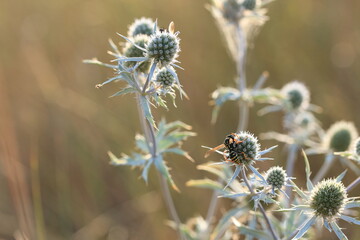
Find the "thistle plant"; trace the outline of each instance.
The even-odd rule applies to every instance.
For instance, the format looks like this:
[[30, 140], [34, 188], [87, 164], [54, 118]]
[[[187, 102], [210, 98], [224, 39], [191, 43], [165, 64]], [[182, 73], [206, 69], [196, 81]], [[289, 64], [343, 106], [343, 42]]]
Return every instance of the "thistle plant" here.
[[302, 223], [300, 227], [293, 234], [292, 240], [301, 239], [311, 227], [315, 224], [317, 220], [321, 220], [321, 225], [331, 232], [333, 231], [339, 239], [348, 239], [336, 222], [341, 219], [354, 224], [360, 225], [360, 221], [348, 215], [346, 210], [351, 208], [360, 207], [360, 202], [358, 201], [358, 197], [348, 197], [347, 190], [341, 181], [345, 175], [346, 171], [345, 171], [336, 178], [325, 179], [315, 185], [314, 186], [310, 178], [311, 172], [307, 156], [303, 152], [306, 166], [307, 191], [302, 191], [299, 187], [295, 187], [296, 191], [301, 197], [305, 204], [299, 205], [295, 205], [289, 210], [294, 211], [301, 211], [308, 215], [308, 219]]
[[141, 177], [148, 183], [148, 173], [153, 164], [160, 175], [160, 181], [164, 195], [165, 201], [172, 217], [176, 224], [176, 229], [179, 233], [179, 238], [184, 238], [180, 231], [180, 221], [168, 187], [168, 182], [173, 189], [179, 191], [171, 176], [168, 168], [164, 160], [168, 153], [178, 154], [192, 160], [188, 153], [180, 148], [180, 144], [189, 137], [196, 135], [190, 131], [191, 127], [179, 121], [167, 123], [163, 120], [157, 125], [153, 117], [151, 106], [162, 106], [167, 108], [166, 101], [161, 97], [169, 93], [174, 102], [176, 96], [173, 87], [175, 82], [179, 91], [183, 93], [176, 73], [172, 66], [181, 68], [175, 64], [180, 49], [179, 45], [178, 32], [174, 33], [174, 24], [171, 23], [168, 30], [159, 30], [157, 27], [157, 22], [146, 18], [142, 18], [135, 21], [129, 28], [128, 37], [121, 35], [127, 42], [122, 52], [110, 39], [110, 44], [113, 51], [109, 53], [116, 58], [112, 61], [117, 64], [109, 64], [103, 63], [95, 59], [84, 61], [87, 63], [97, 64], [114, 69], [116, 72], [116, 76], [96, 86], [101, 87], [111, 82], [124, 81], [128, 84], [118, 92], [112, 95], [112, 97], [133, 93], [136, 97], [140, 115], [140, 120], [144, 134], [142, 135], [138, 134], [135, 138], [138, 151], [133, 152], [131, 155], [122, 154], [118, 159], [113, 153], [109, 153], [111, 164], [118, 166], [125, 165], [134, 167], [138, 167], [142, 169]]

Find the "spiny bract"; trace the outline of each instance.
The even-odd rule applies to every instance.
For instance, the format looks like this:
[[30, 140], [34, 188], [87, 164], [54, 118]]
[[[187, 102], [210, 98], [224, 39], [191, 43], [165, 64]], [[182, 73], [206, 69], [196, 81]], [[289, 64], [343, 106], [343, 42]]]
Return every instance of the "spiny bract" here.
[[[145, 52], [137, 47], [133, 44], [127, 42], [123, 51], [124, 56], [129, 57], [144, 57], [145, 53]], [[135, 44], [143, 48], [145, 48], [146, 45], [150, 38], [146, 35], [140, 34], [142, 35], [136, 35], [133, 40]], [[139, 67], [137, 69], [138, 71], [146, 73], [150, 67], [150, 63], [151, 62], [147, 61], [142, 63], [141, 63]], [[124, 63], [124, 66], [128, 68], [133, 67], [135, 66], [136, 62], [128, 61]]]

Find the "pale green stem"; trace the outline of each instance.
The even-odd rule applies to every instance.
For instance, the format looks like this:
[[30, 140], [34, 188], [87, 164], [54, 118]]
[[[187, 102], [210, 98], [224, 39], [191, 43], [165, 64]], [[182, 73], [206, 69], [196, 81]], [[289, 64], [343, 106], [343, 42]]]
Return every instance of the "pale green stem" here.
[[319, 182], [320, 180], [324, 178], [324, 177], [328, 172], [333, 164], [335, 158], [333, 154], [332, 153], [328, 153], [325, 158], [324, 162], [314, 178], [313, 178], [312, 182], [315, 184]]
[[[270, 232], [274, 240], [278, 240], [279, 239], [276, 234], [274, 229], [261, 203], [259, 202], [258, 204], [260, 211], [262, 214]], [[241, 170], [241, 175], [244, 181], [244, 182], [252, 195], [255, 195], [255, 193], [247, 178], [246, 174], [245, 169], [243, 166]]]
[[[237, 87], [242, 95], [246, 88], [245, 61], [246, 62], [247, 41], [245, 36], [241, 28], [238, 23], [236, 30], [237, 29], [238, 36], [238, 47], [237, 74], [238, 75], [237, 80]], [[248, 124], [249, 118], [249, 108], [247, 103], [240, 99], [239, 104], [239, 117], [237, 131], [242, 131], [246, 130]], [[206, 221], [209, 227], [210, 226], [211, 221], [216, 211], [217, 206], [218, 202], [218, 195], [217, 191], [214, 191], [211, 198], [206, 218]], [[221, 178], [219, 178], [217, 182], [221, 182]]]
[[[293, 144], [289, 145], [287, 160], [286, 172], [287, 176], [292, 177], [293, 177], [293, 172], [297, 156], [297, 153], [299, 148], [297, 144]], [[286, 193], [289, 197], [289, 202], [287, 203], [290, 203], [292, 198], [292, 190], [291, 186], [287, 186], [286, 189]]]
[[[144, 132], [144, 135], [151, 154], [154, 162], [155, 160], [156, 162], [157, 150], [157, 145], [155, 135], [155, 130], [152, 124], [146, 119], [144, 115], [144, 111], [141, 106], [138, 99], [137, 103], [138, 103], [139, 114], [141, 126]], [[163, 175], [159, 174], [160, 182], [161, 189], [164, 197], [165, 202], [172, 219], [173, 219], [176, 225], [176, 229], [179, 237], [179, 239], [185, 239], [185, 238], [181, 232], [180, 229], [181, 222], [176, 209], [175, 206], [174, 202], [171, 195], [167, 181], [164, 177]], [[137, 98], [141, 97], [143, 97], [138, 94]], [[145, 87], [145, 85], [143, 89], [147, 89]]]

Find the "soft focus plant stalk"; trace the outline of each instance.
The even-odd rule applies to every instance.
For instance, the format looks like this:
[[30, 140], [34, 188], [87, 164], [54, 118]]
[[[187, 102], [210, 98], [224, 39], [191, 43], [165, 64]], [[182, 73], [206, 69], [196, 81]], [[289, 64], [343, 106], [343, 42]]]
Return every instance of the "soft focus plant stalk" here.
[[[153, 159], [156, 159], [157, 146], [155, 136], [155, 130], [153, 126], [145, 117], [144, 110], [143, 110], [139, 100], [141, 94], [137, 94], [137, 105], [139, 110], [139, 114], [140, 122], [142, 128], [146, 139], [146, 143], [148, 144], [149, 150], [151, 154]], [[170, 191], [167, 181], [163, 175], [158, 174], [161, 188], [164, 199], [169, 212], [176, 225], [177, 234], [180, 239], [185, 239], [180, 230], [180, 226], [181, 222], [179, 217], [173, 200]], [[145, 84], [142, 91], [145, 91], [147, 84]]]

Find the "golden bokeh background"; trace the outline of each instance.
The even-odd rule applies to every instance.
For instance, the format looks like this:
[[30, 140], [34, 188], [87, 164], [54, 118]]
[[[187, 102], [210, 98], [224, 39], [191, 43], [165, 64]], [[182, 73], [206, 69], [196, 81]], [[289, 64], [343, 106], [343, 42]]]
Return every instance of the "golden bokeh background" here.
[[[0, 153], [2, 173], [0, 177], [0, 239], [12, 239], [17, 230], [29, 228], [38, 233], [37, 239], [61, 240], [66, 239], [84, 240], [139, 239], [174, 239], [176, 235], [165, 223], [168, 217], [159, 188], [157, 175], [152, 168], [148, 187], [139, 177], [139, 171], [124, 167], [111, 167], [107, 154], [109, 150], [118, 155], [122, 152], [129, 153], [134, 145], [134, 135], [141, 131], [134, 96], [127, 96], [109, 99], [109, 95], [119, 90], [119, 85], [111, 84], [99, 90], [93, 86], [112, 76], [113, 72], [109, 69], [83, 64], [81, 60], [94, 57], [107, 62], [112, 59], [106, 52], [109, 48], [107, 39], [111, 38], [116, 42], [122, 41], [116, 32], [126, 33], [128, 25], [136, 18], [143, 16], [157, 18], [160, 25], [165, 27], [173, 20], [180, 34], [182, 51], [179, 59], [185, 70], [177, 72], [190, 100], [177, 100], [178, 107], [168, 110], [154, 109], [156, 119], [179, 120], [191, 125], [198, 136], [188, 140], [183, 147], [197, 160], [195, 164], [178, 157], [171, 156], [166, 160], [172, 168], [171, 172], [182, 193], [172, 192], [182, 221], [199, 214], [205, 215], [211, 194], [209, 190], [191, 189], [184, 186], [187, 180], [208, 176], [196, 170], [196, 165], [205, 162], [203, 145], [214, 146], [220, 143], [226, 134], [234, 131], [237, 125], [237, 108], [232, 102], [225, 105], [216, 124], [210, 125], [211, 108], [209, 94], [219, 86], [233, 86], [236, 70], [226, 51], [211, 15], [205, 8], [206, 0], [179, 0], [175, 1], [153, 0], [7, 0], [0, 3]], [[348, 1], [320, 0], [287, 1], [277, 0], [268, 6], [270, 19], [256, 38], [248, 56], [247, 71], [250, 86], [265, 69], [271, 74], [266, 85], [277, 88], [294, 79], [302, 81], [310, 88], [313, 103], [323, 107], [324, 111], [319, 117], [325, 129], [338, 120], [353, 121], [360, 130], [360, 2], [355, 0]], [[257, 134], [271, 130], [282, 131], [282, 115], [277, 113], [262, 117], [255, 115], [260, 106], [255, 106], [251, 111], [250, 131]], [[276, 162], [259, 164], [260, 170], [265, 170], [272, 164], [284, 165], [286, 154], [282, 144], [273, 154]], [[360, 236], [360, 228], [341, 222], [350, 240]], [[304, 181], [304, 165], [300, 155], [295, 175], [300, 186]], [[314, 173], [321, 165], [323, 156], [309, 158]], [[356, 176], [350, 171], [343, 181], [348, 185]], [[230, 201], [223, 200], [218, 215], [230, 206]], [[335, 166], [328, 176], [335, 176], [343, 170]], [[264, 147], [274, 145], [274, 141], [261, 141]], [[351, 196], [360, 195], [359, 188]]]

